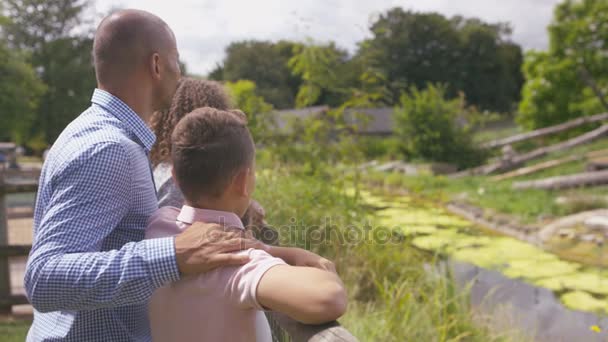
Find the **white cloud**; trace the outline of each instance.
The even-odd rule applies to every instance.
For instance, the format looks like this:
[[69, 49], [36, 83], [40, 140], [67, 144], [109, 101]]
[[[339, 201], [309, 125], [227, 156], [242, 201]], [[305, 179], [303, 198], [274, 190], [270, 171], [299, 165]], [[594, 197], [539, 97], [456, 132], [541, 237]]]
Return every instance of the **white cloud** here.
[[180, 52], [190, 71], [206, 75], [223, 57], [225, 47], [234, 40], [251, 39], [287, 39], [302, 40], [308, 37], [321, 41], [333, 40], [353, 52], [357, 42], [367, 37], [370, 18], [392, 7], [397, 6], [418, 11], [436, 11], [449, 16], [458, 14], [468, 17], [477, 17], [490, 22], [510, 22], [513, 28], [513, 39], [527, 49], [531, 48], [544, 49], [547, 45], [546, 27], [551, 19], [553, 7], [560, 0], [424, 0], [314, 0], [300, 1], [278, 0], [171, 0], [97, 0], [94, 7], [98, 13], [107, 13], [112, 7], [137, 8], [146, 10], [161, 16], [175, 32]]

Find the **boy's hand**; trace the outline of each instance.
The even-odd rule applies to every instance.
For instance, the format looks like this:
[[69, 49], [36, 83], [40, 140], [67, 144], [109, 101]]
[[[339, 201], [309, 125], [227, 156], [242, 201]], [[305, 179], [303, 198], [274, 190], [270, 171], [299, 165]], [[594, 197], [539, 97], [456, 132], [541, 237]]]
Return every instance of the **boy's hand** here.
[[216, 224], [209, 224], [196, 222], [174, 238], [177, 265], [181, 274], [186, 275], [193, 275], [206, 272], [221, 266], [234, 265], [241, 265], [247, 263], [250, 259], [245, 255], [238, 255], [231, 252], [252, 248], [265, 249], [265, 245], [251, 237], [243, 231], [227, 230]]
[[335, 266], [333, 262], [316, 254], [306, 250], [297, 248], [294, 248], [294, 266], [304, 266], [313, 267], [336, 273]]

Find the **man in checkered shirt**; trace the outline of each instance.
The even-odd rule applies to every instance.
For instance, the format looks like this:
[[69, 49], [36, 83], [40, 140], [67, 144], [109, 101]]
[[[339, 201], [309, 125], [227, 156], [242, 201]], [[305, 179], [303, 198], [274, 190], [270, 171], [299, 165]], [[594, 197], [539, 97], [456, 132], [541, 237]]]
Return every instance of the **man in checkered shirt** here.
[[96, 33], [93, 50], [98, 87], [93, 93], [91, 106], [66, 127], [49, 152], [41, 175], [35, 214], [33, 247], [27, 265], [25, 281], [28, 298], [34, 307], [34, 322], [27, 336], [27, 341], [150, 341], [146, 304], [155, 289], [186, 276], [199, 274], [219, 266], [245, 264], [249, 259], [229, 252], [241, 249], [262, 248], [261, 244], [236, 233], [223, 231], [219, 226], [199, 223], [174, 238], [143, 240], [148, 217], [158, 208], [148, 156], [156, 137], [145, 124], [154, 112], [170, 104], [180, 76], [177, 47], [173, 33], [161, 19], [147, 12], [124, 9], [103, 19]]

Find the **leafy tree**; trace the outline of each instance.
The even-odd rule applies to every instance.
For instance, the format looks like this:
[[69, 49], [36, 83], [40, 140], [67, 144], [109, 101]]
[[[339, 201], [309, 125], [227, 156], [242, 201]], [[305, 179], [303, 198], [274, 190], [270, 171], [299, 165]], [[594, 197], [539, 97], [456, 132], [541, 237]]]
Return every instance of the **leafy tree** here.
[[293, 108], [294, 100], [301, 80], [290, 73], [286, 63], [292, 56], [292, 51], [296, 43], [281, 40], [277, 43], [251, 40], [231, 43], [226, 49], [226, 56], [222, 64], [217, 66], [209, 75], [211, 79], [235, 82], [239, 80], [251, 80], [256, 84], [257, 92], [276, 108]]
[[266, 143], [271, 135], [273, 123], [271, 113], [273, 108], [271, 104], [267, 103], [264, 98], [258, 95], [255, 82], [247, 80], [240, 80], [236, 82], [227, 82], [226, 87], [231, 96], [234, 105], [248, 116], [248, 125], [253, 136], [257, 143]]
[[28, 142], [31, 147], [42, 149], [46, 143], [52, 143], [67, 124], [88, 106], [91, 92], [95, 85], [95, 78], [91, 60], [92, 38], [91, 32], [76, 34], [77, 31], [82, 31], [84, 22], [81, 15], [90, 2], [83, 0], [4, 0], [4, 11], [11, 21], [3, 25], [2, 32], [6, 38], [10, 48], [23, 50], [28, 53], [28, 61], [38, 72], [47, 89], [40, 102], [32, 128], [28, 135]]
[[[552, 125], [584, 115], [592, 115], [604, 110], [600, 98], [608, 95], [608, 66], [606, 62], [606, 52], [608, 48], [608, 2], [600, 0], [567, 1], [556, 7], [553, 20], [549, 27], [550, 45], [548, 52], [531, 52], [527, 54], [523, 68], [526, 80], [522, 93], [523, 97], [519, 107], [518, 122], [524, 126], [531, 129]], [[596, 87], [600, 95], [593, 90], [592, 85]], [[588, 79], [584, 75], [591, 75]]]
[[465, 112], [463, 97], [450, 100], [445, 99], [445, 86], [438, 86], [429, 84], [425, 90], [418, 90], [413, 86], [408, 93], [402, 93], [399, 106], [395, 110], [394, 115], [396, 135], [401, 143], [401, 149], [406, 156], [434, 161], [454, 163], [460, 167], [467, 167], [481, 163], [484, 158], [483, 153], [475, 148], [467, 128], [462, 127], [457, 124], [457, 119]]
[[296, 107], [304, 107], [319, 104], [324, 104], [335, 107], [341, 106], [348, 97], [349, 90], [356, 84], [360, 71], [356, 62], [349, 59], [346, 51], [339, 48], [332, 42], [325, 44], [316, 44], [312, 42], [298, 46], [294, 50], [294, 55], [289, 61], [288, 65], [293, 73], [303, 79], [296, 98]]
[[372, 38], [366, 40], [361, 43], [359, 53], [368, 70], [373, 70], [380, 77], [386, 80], [391, 104], [397, 103], [402, 92], [413, 86], [421, 89], [428, 83], [442, 83], [447, 85], [446, 93], [454, 97], [460, 91], [465, 93], [472, 104], [485, 109], [509, 112], [513, 103], [517, 102], [522, 79], [519, 69], [521, 64], [521, 51], [519, 47], [507, 40], [510, 33], [508, 26], [501, 24], [488, 24], [476, 19], [465, 19], [459, 16], [449, 19], [438, 13], [416, 13], [398, 8], [394, 8], [383, 14], [371, 25]]
[[25, 57], [23, 53], [9, 49], [4, 41], [0, 40], [0, 75], [2, 75], [2, 80], [0, 83], [0, 111], [1, 115], [0, 136], [0, 140], [9, 139], [19, 144], [24, 144], [35, 121], [36, 111], [40, 95], [44, 92], [45, 88], [43, 84], [38, 78], [33, 68], [24, 61]]
[[460, 73], [459, 77], [450, 81], [454, 88], [464, 92], [468, 103], [473, 104], [483, 109], [510, 112], [519, 100], [520, 92], [523, 82], [523, 76], [520, 69], [523, 61], [521, 48], [517, 45], [508, 41], [502, 41], [502, 37], [509, 35], [511, 31], [508, 26], [501, 24], [488, 24], [476, 19], [465, 20], [456, 16], [452, 21], [460, 35], [460, 53], [459, 60], [455, 66]]

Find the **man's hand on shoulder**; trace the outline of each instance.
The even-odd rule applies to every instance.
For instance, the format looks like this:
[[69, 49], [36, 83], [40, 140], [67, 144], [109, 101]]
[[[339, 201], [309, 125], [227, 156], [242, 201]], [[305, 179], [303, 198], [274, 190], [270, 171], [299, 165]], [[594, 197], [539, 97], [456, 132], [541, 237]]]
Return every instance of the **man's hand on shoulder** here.
[[211, 224], [196, 222], [180, 234], [175, 237], [175, 244], [176, 258], [179, 271], [183, 275], [193, 275], [203, 273], [222, 266], [237, 265], [246, 264], [249, 260], [248, 256], [233, 253], [233, 252], [250, 248], [263, 249], [267, 248], [264, 244], [254, 239], [244, 231], [226, 229], [217, 224]]

